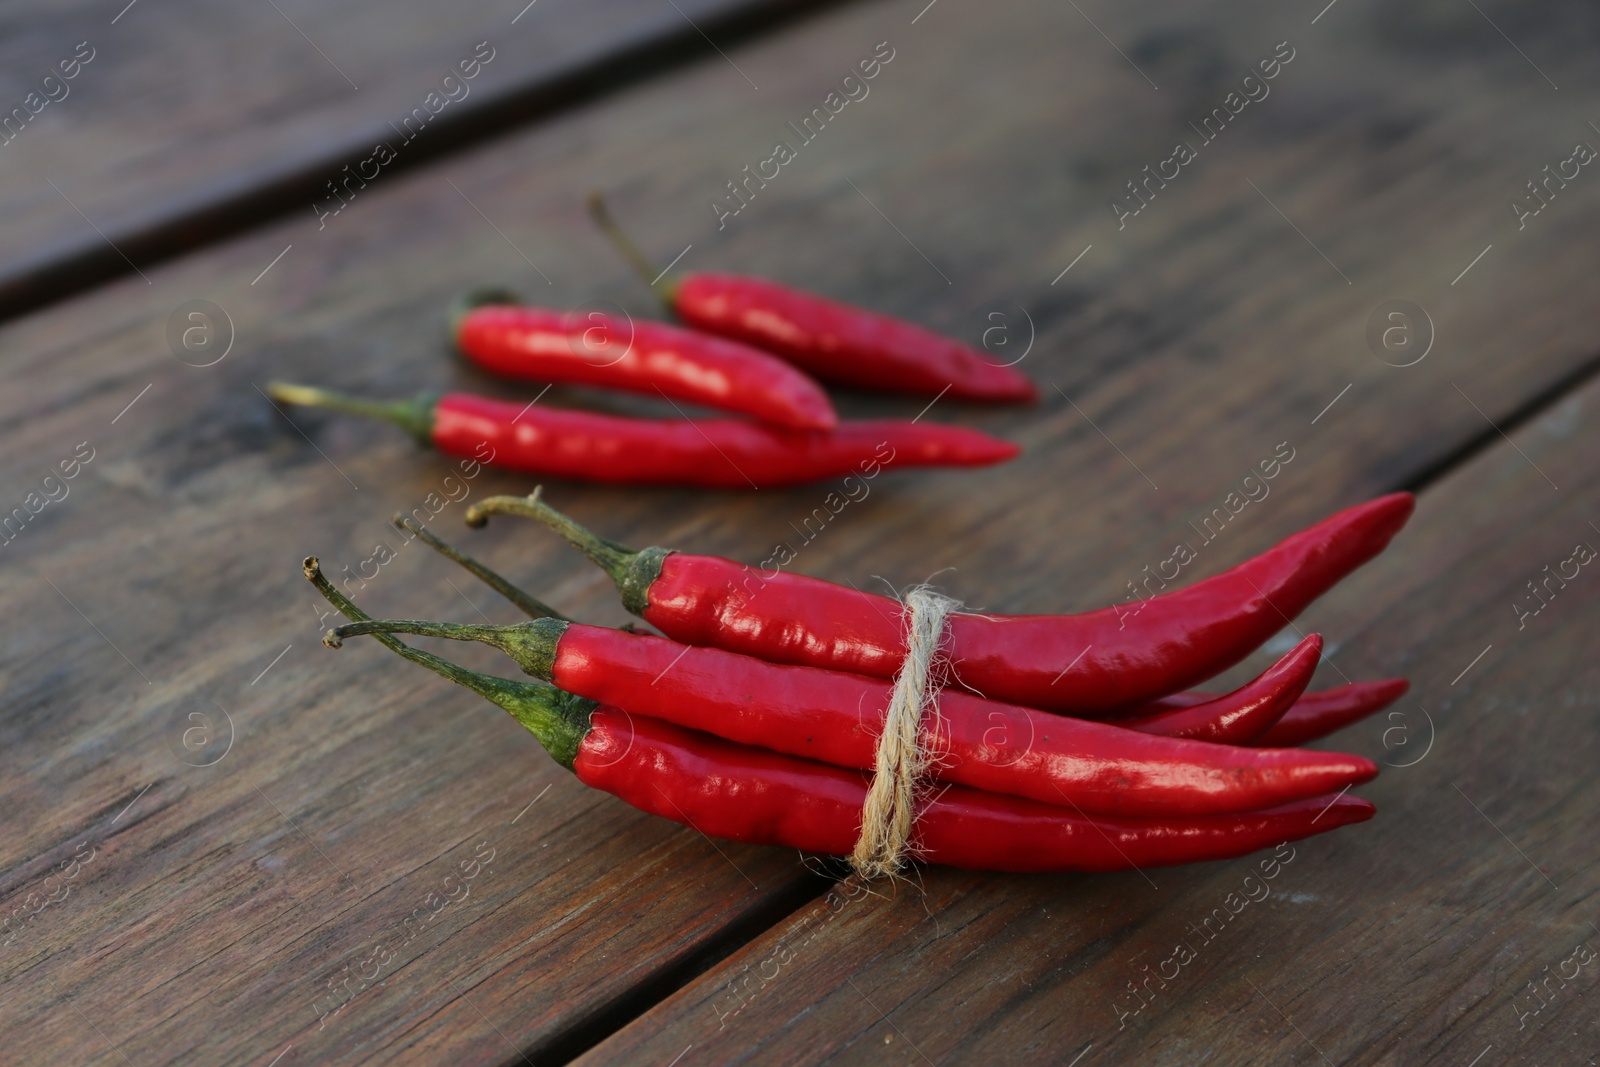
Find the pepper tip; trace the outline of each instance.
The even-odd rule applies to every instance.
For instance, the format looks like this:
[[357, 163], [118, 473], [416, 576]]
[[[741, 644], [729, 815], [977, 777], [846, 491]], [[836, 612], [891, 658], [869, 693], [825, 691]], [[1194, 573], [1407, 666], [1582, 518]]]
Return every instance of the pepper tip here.
[[1343, 811], [1346, 823], [1364, 822], [1372, 818], [1376, 813], [1376, 808], [1374, 804], [1360, 797], [1345, 796], [1340, 799], [1338, 805]]
[[1384, 524], [1391, 535], [1405, 525], [1415, 510], [1416, 504], [1415, 494], [1408, 491], [1400, 491], [1375, 498], [1366, 505], [1370, 511], [1382, 514], [1388, 521]]

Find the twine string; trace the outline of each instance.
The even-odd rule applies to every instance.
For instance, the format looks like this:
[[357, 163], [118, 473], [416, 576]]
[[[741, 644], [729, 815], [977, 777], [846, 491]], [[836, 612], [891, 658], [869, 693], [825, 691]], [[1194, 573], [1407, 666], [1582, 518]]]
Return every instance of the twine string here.
[[905, 860], [914, 827], [917, 788], [931, 761], [931, 754], [922, 737], [923, 716], [937, 716], [938, 695], [943, 673], [939, 668], [948, 616], [960, 603], [923, 585], [911, 589], [904, 600], [908, 650], [896, 677], [875, 757], [874, 776], [863, 807], [861, 833], [849, 860], [856, 871], [867, 879], [894, 874]]

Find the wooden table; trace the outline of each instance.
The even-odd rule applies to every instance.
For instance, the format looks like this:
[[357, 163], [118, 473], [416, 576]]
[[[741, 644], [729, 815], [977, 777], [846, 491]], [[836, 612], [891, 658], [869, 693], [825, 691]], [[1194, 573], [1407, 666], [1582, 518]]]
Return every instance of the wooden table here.
[[[260, 9], [139, 0], [52, 5], [5, 35], [4, 101], [32, 115], [0, 152], [3, 433], [4, 738], [4, 1059], [18, 1063], [1111, 1063], [1584, 1063], [1599, 1052], [1596, 892], [1600, 578], [1587, 567], [1542, 602], [1529, 591], [1581, 543], [1600, 546], [1599, 173], [1527, 187], [1600, 138], [1593, 7], [1485, 2], [1110, 5], [743, 2], [317, 5], [279, 0]], [[466, 285], [500, 280], [557, 305], [599, 300], [656, 313], [583, 216], [582, 193], [599, 184], [661, 261], [765, 274], [970, 337], [986, 312], [1003, 309], [1044, 400], [1029, 411], [937, 403], [926, 417], [977, 426], [1023, 444], [1023, 457], [993, 472], [891, 473], [798, 552], [797, 570], [845, 582], [937, 580], [971, 605], [1002, 611], [1077, 611], [1113, 602], [1267, 455], [1293, 449], [1279, 479], [1200, 554], [1193, 576], [1215, 573], [1338, 507], [1400, 488], [1419, 494], [1418, 516], [1390, 549], [1295, 622], [1329, 641], [1316, 684], [1406, 674], [1411, 696], [1330, 743], [1384, 761], [1374, 822], [1298, 844], [1267, 899], [1239, 912], [1173, 979], [1145, 980], [1257, 864], [1254, 859], [1112, 876], [990, 876], [929, 867], [867, 896], [841, 896], [837, 870], [788, 851], [720, 843], [581, 787], [505, 715], [372, 647], [320, 648], [323, 612], [297, 561], [314, 552], [333, 575], [400, 544], [357, 598], [373, 614], [512, 621], [514, 608], [392, 532], [388, 515], [420, 506], [453, 468], [386, 427], [275, 409], [260, 390], [272, 378], [306, 379], [380, 396], [451, 385], [533, 399], [454, 362], [441, 336], [442, 307]], [[828, 489], [710, 493], [548, 484], [549, 499], [614, 538], [759, 560], [787, 540]], [[604, 576], [551, 538], [512, 521], [467, 534], [457, 501], [433, 525], [577, 617], [624, 621]], [[709, 205], [883, 41], [894, 53], [876, 80], [736, 216], [719, 223]], [[494, 50], [471, 92], [334, 215], [323, 191], [482, 43]], [[25, 100], [82, 41], [95, 53], [36, 115]], [[1112, 206], [1182, 141], [1195, 152], [1176, 178]], [[842, 394], [845, 413], [916, 416], [923, 401]], [[540, 401], [654, 411], [652, 405], [559, 388]], [[433, 912], [447, 876], [488, 855], [465, 897]], [[529, 479], [484, 471], [467, 497], [529, 490]], [[1410, 301], [1405, 333], [1380, 343], [1394, 301]], [[382, 945], [390, 962], [331, 996]], [[466, 650], [469, 664], [505, 670], [489, 650]], [[1270, 82], [1242, 81], [1277, 56]]]

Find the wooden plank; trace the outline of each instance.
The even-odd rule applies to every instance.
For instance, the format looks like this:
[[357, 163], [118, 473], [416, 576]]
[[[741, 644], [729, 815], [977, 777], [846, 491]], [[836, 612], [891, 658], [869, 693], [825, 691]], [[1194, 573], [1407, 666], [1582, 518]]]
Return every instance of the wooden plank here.
[[[629, 0], [545, 0], [537, 5], [471, 0], [451, 6], [448, 24], [440, 24], [438, 5], [414, 1], [329, 6], [294, 0], [221, 9], [195, 0], [140, 5], [75, 2], [34, 5], [24, 28], [0, 38], [0, 149], [0, 208], [10, 222], [0, 240], [0, 314], [15, 314], [121, 274], [146, 270], [162, 259], [280, 214], [330, 211], [374, 182], [461, 145], [657, 70], [665, 63], [703, 55], [790, 16], [801, 7], [786, 0], [686, 0], [673, 6]], [[373, 155], [378, 142], [391, 146], [388, 158]]]
[[[570, 1052], [813, 892], [792, 853], [726, 847], [588, 795], [541, 760], [512, 723], [369, 649], [317, 649], [319, 619], [296, 562], [314, 550], [336, 575], [373, 556], [390, 510], [416, 508], [453, 468], [381, 427], [273, 412], [256, 389], [272, 377], [300, 377], [389, 396], [449, 384], [500, 389], [443, 357], [438, 310], [464, 284], [509, 279], [558, 304], [605, 298], [646, 306], [581, 216], [581, 191], [600, 181], [662, 260], [766, 273], [959, 332], [991, 300], [1028, 307], [1040, 334], [1023, 367], [1058, 387], [1036, 411], [932, 408], [1025, 442], [1026, 456], [995, 474], [892, 474], [800, 551], [799, 568], [842, 580], [910, 582], [959, 563], [939, 580], [972, 603], [1011, 611], [1108, 603], [1281, 440], [1298, 450], [1264, 505], [1244, 512], [1195, 570], [1209, 573], [1338, 504], [1415, 476], [1488, 431], [1451, 382], [1497, 420], [1585, 367], [1593, 354], [1594, 202], [1575, 191], [1466, 275], [1482, 288], [1456, 299], [1448, 281], [1505, 223], [1503, 190], [1574, 118], [1498, 67], [1471, 93], [1454, 57], [1374, 50], [1367, 23], [1318, 23], [1319, 39], [1280, 74], [1255, 126], [1244, 121], [1142, 217], [1118, 232], [1103, 201], [1146, 161], [1186, 113], [1217, 97], [1207, 71], [1252, 63], [1291, 32], [1264, 6], [1171, 13], [1145, 31], [1156, 44], [1201, 18], [1220, 26], [1198, 55], [1134, 42], [1131, 54], [1178, 102], [1129, 95], [1141, 82], [1076, 13], [1016, 3], [1001, 20], [956, 6], [848, 8], [439, 167], [395, 177], [318, 232], [314, 218], [293, 220], [6, 327], [12, 386], [0, 400], [0, 484], [16, 503], [83, 440], [97, 450], [64, 501], [46, 506], [13, 541], [0, 579], [13, 612], [3, 657], [13, 834], [0, 848], [8, 902], [23, 899], [83, 842], [101, 846], [66, 900], [40, 912], [13, 958], [4, 1038], [19, 1058], [265, 1060], [288, 1047], [322, 1062], [405, 1055], [485, 1061]], [[819, 503], [825, 488], [746, 495], [553, 487], [558, 501], [612, 536], [760, 559]], [[321, 1029], [312, 997], [442, 886], [446, 870], [504, 839], [510, 863], [408, 946], [402, 965]], [[871, 87], [722, 231], [705, 204], [884, 40], [896, 50]], [[467, 542], [561, 606], [600, 623], [622, 619], [602, 578], [545, 537], [503, 524]], [[510, 612], [410, 548], [358, 594], [373, 612], [510, 619]], [[1450, 349], [1403, 371], [1377, 362], [1359, 339], [1372, 306], [1399, 293], [1433, 310]], [[199, 298], [225, 308], [238, 339], [230, 355], [205, 369], [174, 360], [166, 335], [174, 308]], [[184, 766], [182, 739], [220, 704], [235, 723], [235, 746], [212, 768]], [[1347, 287], [1243, 181], [1265, 173], [1271, 199], [1293, 217], [1325, 219]], [[1437, 152], [1462, 130], [1478, 130], [1473, 167], [1443, 167]], [[847, 411], [916, 415], [923, 402], [843, 396]], [[1370, 128], [1391, 111], [1416, 119], [1407, 137], [1373, 143]], [[973, 878], [944, 891], [1019, 893], [1024, 880]], [[482, 473], [471, 494], [526, 490], [528, 480]], [[1359, 123], [1318, 118], [1346, 93]], [[1133, 882], [1092, 882], [1119, 909]], [[880, 943], [829, 955], [852, 969]], [[1418, 173], [1409, 181], [1368, 186], [1360, 175]], [[770, 1048], [763, 1030], [720, 1046]]]
[[[288, 1045], [321, 1061], [360, 1061], [383, 1052], [493, 1063], [583, 1028], [656, 972], [714, 948], [716, 938], [787, 899], [804, 880], [793, 856], [710, 843], [584, 789], [538, 753], [525, 732], [472, 697], [366, 650], [334, 662], [315, 643], [322, 626], [308, 592], [285, 580], [291, 559], [275, 548], [238, 550], [236, 519], [260, 523], [272, 543], [297, 535], [338, 547], [350, 536], [390, 540], [375, 515], [327, 510], [326, 486], [313, 477], [245, 518], [227, 496], [183, 503], [144, 496], [130, 462], [103, 439], [78, 488], [113, 526], [7, 572], [7, 603], [34, 603], [51, 638], [38, 648], [23, 634], [8, 652], [8, 706], [18, 769], [6, 793], [23, 820], [8, 843], [7, 908], [63, 885], [43, 878], [81, 847], [91, 858], [61, 903], [40, 911], [7, 949], [6, 978], [50, 1025], [12, 1034], [17, 1057], [31, 1059], [57, 1047], [113, 1061], [109, 1044], [135, 1060], [267, 1060]], [[368, 591], [372, 605], [427, 604], [448, 615], [466, 610], [434, 561], [410, 547]], [[377, 473], [345, 465], [383, 510], [421, 504], [440, 477], [383, 487]], [[115, 594], [130, 529], [160, 563], [139, 575], [124, 600]], [[172, 616], [155, 650], [117, 603]], [[329, 1019], [349, 967], [378, 982]], [[472, 883], [456, 868], [484, 853], [495, 862]], [[69, 1024], [76, 1009], [94, 1018], [107, 1040]], [[509, 614], [471, 589], [475, 601], [504, 620]], [[396, 956], [384, 966], [368, 963], [381, 945]], [[366, 548], [328, 553], [354, 562]], [[89, 486], [96, 464], [109, 481]]]
[[[1423, 494], [1416, 520], [1388, 554], [1315, 607], [1301, 625], [1333, 637], [1332, 664], [1320, 681], [1406, 672], [1417, 687], [1391, 714], [1337, 735], [1331, 743], [1384, 761], [1391, 769], [1361, 792], [1380, 808], [1375, 822], [1237, 861], [1108, 877], [993, 877], [930, 867], [882, 898], [844, 889], [803, 910], [577, 1062], [656, 1063], [692, 1043], [695, 1063], [1292, 1062], [1374, 1063], [1579, 1062], [1600, 1035], [1600, 1022], [1587, 1007], [1596, 985], [1591, 818], [1600, 797], [1593, 773], [1600, 672], [1590, 652], [1600, 616], [1592, 562], [1599, 547], [1600, 385], [1592, 384]], [[1525, 583], [1542, 581], [1559, 571], [1536, 599]]]

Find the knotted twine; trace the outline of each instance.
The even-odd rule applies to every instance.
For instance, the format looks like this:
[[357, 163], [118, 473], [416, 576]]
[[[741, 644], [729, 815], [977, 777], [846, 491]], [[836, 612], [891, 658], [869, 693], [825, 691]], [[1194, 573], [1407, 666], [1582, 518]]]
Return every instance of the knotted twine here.
[[936, 665], [945, 640], [947, 616], [959, 606], [959, 602], [920, 585], [909, 592], [904, 600], [908, 650], [896, 678], [876, 751], [874, 776], [863, 807], [861, 833], [849, 860], [857, 873], [868, 879], [894, 874], [905, 859], [914, 825], [917, 786], [933, 758], [923, 741], [921, 725], [925, 714], [937, 716], [938, 693], [942, 679]]

